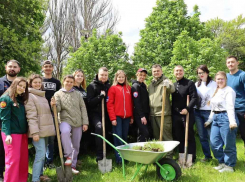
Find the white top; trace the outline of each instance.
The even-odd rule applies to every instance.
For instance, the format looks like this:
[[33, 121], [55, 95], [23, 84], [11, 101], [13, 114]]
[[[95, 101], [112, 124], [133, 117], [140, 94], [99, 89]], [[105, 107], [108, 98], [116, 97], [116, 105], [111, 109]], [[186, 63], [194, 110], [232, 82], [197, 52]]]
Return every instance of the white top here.
[[213, 120], [214, 112], [212, 111], [227, 111], [227, 113], [230, 125], [231, 124], [236, 124], [235, 113], [235, 108], [234, 110], [235, 104], [236, 94], [234, 90], [231, 87], [227, 86], [223, 88], [218, 90], [218, 91], [212, 99], [211, 97], [211, 103], [210, 101], [211, 108], [211, 112], [208, 120], [211, 121]]
[[201, 97], [201, 105], [199, 109], [200, 110], [211, 110], [211, 107], [212, 106], [208, 105], [208, 103], [212, 97], [217, 87], [217, 85], [215, 81], [211, 80], [207, 86], [206, 87], [206, 82], [201, 82], [201, 85], [198, 87], [197, 88], [198, 82], [195, 83], [195, 85], [197, 89], [197, 93], [199, 97], [200, 99]]

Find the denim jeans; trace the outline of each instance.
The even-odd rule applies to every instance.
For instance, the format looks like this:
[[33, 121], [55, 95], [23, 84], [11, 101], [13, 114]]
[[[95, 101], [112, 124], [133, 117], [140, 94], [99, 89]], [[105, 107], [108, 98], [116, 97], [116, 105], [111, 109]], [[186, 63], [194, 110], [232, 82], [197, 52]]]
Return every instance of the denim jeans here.
[[53, 162], [54, 154], [54, 141], [56, 136], [49, 136], [48, 138], [47, 145], [46, 158], [46, 162], [47, 164], [51, 164]]
[[[236, 143], [236, 138], [237, 128], [236, 128], [232, 130], [229, 128], [229, 120], [227, 114], [228, 113], [221, 113], [217, 114], [214, 114], [213, 122], [212, 124], [210, 140], [213, 153], [216, 159], [218, 159], [219, 163], [225, 163], [225, 165], [232, 167], [234, 167], [236, 163], [237, 158]], [[236, 119], [236, 120], [238, 124], [238, 119]]]
[[[128, 132], [129, 128], [130, 118], [124, 118], [124, 119], [120, 117], [117, 116], [116, 121], [117, 121], [117, 125], [112, 127], [113, 131], [113, 133], [117, 134], [120, 137], [125, 141], [127, 141]], [[118, 138], [114, 137], [114, 145], [117, 146], [123, 145], [125, 144], [121, 142]], [[116, 163], [121, 163], [122, 161], [122, 160], [117, 151], [115, 151]]]
[[242, 139], [244, 143], [244, 147], [245, 145], [245, 119], [244, 115], [245, 117], [245, 112], [243, 111], [236, 111], [237, 116], [239, 121], [239, 129], [241, 136]]
[[209, 159], [212, 158], [209, 144], [210, 138], [211, 127], [207, 127], [207, 128], [204, 127], [204, 123], [207, 121], [210, 114], [210, 110], [201, 110], [195, 109], [194, 113], [195, 117], [195, 120], [199, 136], [200, 141], [202, 148], [202, 150], [205, 156], [205, 158]]
[[40, 138], [39, 141], [35, 142], [35, 141], [32, 142], [34, 146], [36, 151], [35, 158], [33, 165], [32, 181], [39, 181], [39, 176], [43, 174], [43, 169], [45, 160], [45, 156], [47, 143], [47, 139], [45, 136], [44, 138]]

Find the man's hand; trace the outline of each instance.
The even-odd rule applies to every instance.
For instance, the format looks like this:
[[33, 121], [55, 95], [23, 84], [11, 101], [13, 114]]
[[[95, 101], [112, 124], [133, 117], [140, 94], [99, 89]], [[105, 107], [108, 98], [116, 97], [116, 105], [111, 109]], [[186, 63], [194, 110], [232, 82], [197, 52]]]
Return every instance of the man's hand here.
[[145, 125], [147, 124], [147, 121], [145, 117], [142, 117], [141, 120], [142, 124]]
[[185, 115], [189, 114], [188, 113], [188, 110], [187, 109], [183, 109], [180, 113], [180, 114]]
[[113, 120], [112, 123], [113, 126], [116, 126], [117, 125], [117, 121], [115, 120]]

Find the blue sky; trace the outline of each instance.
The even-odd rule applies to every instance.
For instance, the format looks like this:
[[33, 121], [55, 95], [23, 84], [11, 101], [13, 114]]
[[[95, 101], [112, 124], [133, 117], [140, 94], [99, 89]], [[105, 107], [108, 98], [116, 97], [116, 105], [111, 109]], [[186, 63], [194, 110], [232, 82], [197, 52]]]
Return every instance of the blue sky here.
[[[145, 23], [144, 19], [150, 15], [154, 6], [156, 6], [156, 0], [111, 0], [114, 6], [118, 10], [120, 17], [120, 21], [116, 27], [117, 31], [121, 31], [123, 34], [123, 39], [125, 43], [129, 46], [129, 54], [132, 55], [134, 48], [134, 44], [138, 42], [140, 38], [139, 31], [144, 28]], [[188, 9], [188, 13], [191, 13], [195, 4], [199, 5], [199, 10], [201, 13], [200, 17], [201, 21], [206, 21], [210, 19], [217, 18], [217, 17], [226, 20], [230, 20], [235, 18], [242, 13], [245, 17], [245, 0], [185, 0]]]

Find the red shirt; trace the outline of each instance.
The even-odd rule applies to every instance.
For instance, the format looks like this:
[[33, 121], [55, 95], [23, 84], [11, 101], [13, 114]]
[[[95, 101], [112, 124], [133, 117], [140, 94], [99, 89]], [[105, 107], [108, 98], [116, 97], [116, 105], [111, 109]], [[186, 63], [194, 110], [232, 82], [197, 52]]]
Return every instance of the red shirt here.
[[111, 121], [116, 120], [116, 116], [118, 116], [122, 118], [129, 118], [129, 117], [133, 118], [133, 103], [131, 93], [131, 88], [128, 86], [127, 88], [126, 85], [121, 85], [117, 84], [116, 86], [111, 86], [108, 92], [107, 103], [107, 110]]

